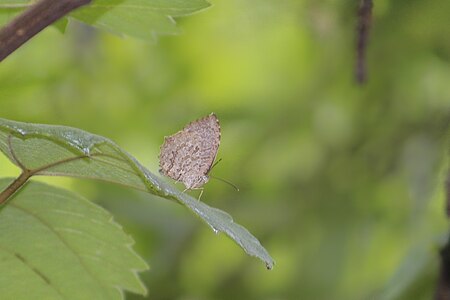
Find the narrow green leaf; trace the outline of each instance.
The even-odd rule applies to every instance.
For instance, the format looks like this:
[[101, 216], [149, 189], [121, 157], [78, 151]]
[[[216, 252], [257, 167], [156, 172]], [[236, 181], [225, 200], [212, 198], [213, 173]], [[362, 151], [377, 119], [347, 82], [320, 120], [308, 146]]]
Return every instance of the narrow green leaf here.
[[[390, 279], [386, 282], [384, 286], [367, 297], [379, 300], [410, 299], [407, 295], [421, 286], [417, 283], [421, 281], [421, 277], [430, 272], [429, 269], [434, 270], [433, 266], [437, 265], [436, 250], [428, 245], [436, 244], [436, 238], [428, 240], [426, 243], [419, 243], [411, 248], [397, 268]], [[412, 295], [417, 294], [413, 292]]]
[[20, 12], [27, 8], [29, 6], [30, 2], [29, 0], [0, 0], [0, 27], [4, 25], [9, 22], [12, 18]]
[[142, 166], [136, 159], [126, 152], [109, 139], [70, 127], [23, 123], [0, 119], [0, 150], [14, 163], [20, 167], [38, 171], [37, 175], [55, 175], [88, 178], [106, 181], [115, 183], [146, 191], [161, 197], [180, 202], [201, 218], [216, 232], [224, 232], [243, 248], [249, 255], [258, 257], [265, 262], [267, 268], [271, 269], [274, 263], [267, 251], [254, 236], [249, 233], [245, 228], [234, 222], [230, 215], [220, 210], [210, 207], [204, 203], [181, 192], [173, 186], [168, 184]]
[[68, 23], [68, 19], [66, 18], [61, 18], [61, 19], [51, 25], [55, 28], [60, 32], [63, 33], [65, 33]]
[[[123, 232], [120, 226], [112, 220], [110, 213], [74, 193], [37, 182], [29, 182], [0, 213], [0, 269], [4, 271], [0, 275], [0, 294], [2, 299], [80, 299], [122, 299], [123, 289], [144, 295], [147, 291], [135, 272], [148, 269], [148, 265], [130, 248], [134, 241]], [[4, 189], [11, 180], [0, 179], [0, 189]]]

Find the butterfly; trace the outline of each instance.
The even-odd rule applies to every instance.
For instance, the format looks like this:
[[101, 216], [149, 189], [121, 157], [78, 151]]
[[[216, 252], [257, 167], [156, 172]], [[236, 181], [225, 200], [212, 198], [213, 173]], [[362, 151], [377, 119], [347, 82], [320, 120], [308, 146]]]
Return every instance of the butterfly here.
[[187, 190], [196, 189], [201, 189], [202, 186], [210, 180], [208, 174], [213, 166], [219, 147], [221, 134], [219, 121], [215, 113], [211, 114], [192, 122], [187, 125], [180, 131], [170, 136], [164, 138], [164, 142], [160, 148], [159, 163], [160, 168], [159, 172], [164, 175], [184, 184]]

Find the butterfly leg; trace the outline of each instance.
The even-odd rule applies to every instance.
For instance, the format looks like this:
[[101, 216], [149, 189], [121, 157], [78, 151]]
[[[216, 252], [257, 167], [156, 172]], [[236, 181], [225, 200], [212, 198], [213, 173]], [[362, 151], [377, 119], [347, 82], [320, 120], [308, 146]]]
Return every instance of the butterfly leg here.
[[[199, 196], [197, 200], [200, 201], [201, 198], [204, 191], [204, 188], [193, 188], [196, 190], [200, 190], [200, 192]], [[187, 191], [189, 190], [193, 190], [194, 189], [185, 188], [182, 192], [183, 194]]]
[[199, 202], [204, 191], [204, 188], [197, 188], [200, 190], [200, 194], [198, 198], [198, 200]]

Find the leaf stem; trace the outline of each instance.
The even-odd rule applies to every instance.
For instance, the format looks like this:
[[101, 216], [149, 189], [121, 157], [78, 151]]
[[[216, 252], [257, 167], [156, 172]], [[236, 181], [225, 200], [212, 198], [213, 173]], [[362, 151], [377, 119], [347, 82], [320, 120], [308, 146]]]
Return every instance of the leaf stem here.
[[19, 190], [27, 181], [33, 174], [33, 173], [27, 170], [23, 170], [19, 177], [16, 178], [5, 190], [0, 193], [0, 206], [3, 206], [9, 198]]
[[0, 209], [13, 194], [18, 190], [27, 182], [29, 178], [35, 175], [39, 175], [39, 173], [53, 167], [76, 160], [86, 158], [97, 156], [101, 156], [101, 154], [95, 154], [95, 153], [90, 156], [85, 155], [74, 157], [67, 158], [36, 169], [31, 170], [27, 169], [23, 166], [15, 155], [10, 141], [9, 142], [10, 150], [13, 157], [16, 163], [19, 164], [22, 169], [22, 172], [19, 177], [14, 180], [7, 188], [0, 193]]
[[0, 61], [4, 60], [7, 56], [13, 52], [39, 32], [56, 21], [77, 8], [84, 5], [89, 4], [92, 0], [41, 0], [32, 5], [26, 10], [15, 18], [7, 25], [0, 29]]

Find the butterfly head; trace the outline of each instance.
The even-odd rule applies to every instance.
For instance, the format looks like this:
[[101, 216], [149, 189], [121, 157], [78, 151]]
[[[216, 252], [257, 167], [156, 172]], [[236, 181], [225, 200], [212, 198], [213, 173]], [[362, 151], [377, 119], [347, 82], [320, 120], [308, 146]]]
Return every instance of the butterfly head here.
[[200, 188], [209, 181], [209, 177], [206, 175], [201, 175], [199, 176], [192, 176], [185, 178], [185, 180], [183, 182], [187, 189], [196, 189]]

